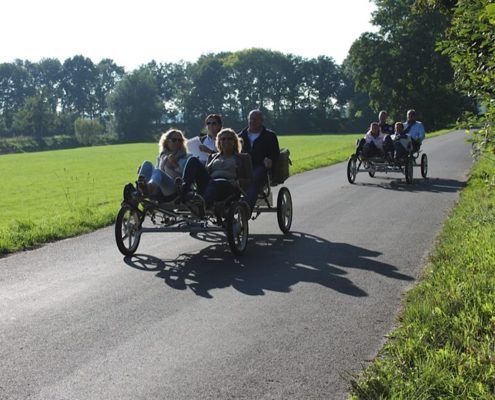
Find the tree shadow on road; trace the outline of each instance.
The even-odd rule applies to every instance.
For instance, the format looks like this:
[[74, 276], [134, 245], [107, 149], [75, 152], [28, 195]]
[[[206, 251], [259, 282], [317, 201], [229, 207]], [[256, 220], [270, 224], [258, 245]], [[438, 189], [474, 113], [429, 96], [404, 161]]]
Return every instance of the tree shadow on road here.
[[289, 235], [252, 235], [245, 255], [238, 259], [234, 258], [230, 252], [223, 235], [217, 234], [196, 235], [198, 239], [212, 243], [197, 253], [185, 253], [172, 260], [163, 260], [150, 255], [140, 254], [124, 258], [125, 262], [131, 267], [146, 271], [154, 271], [169, 287], [180, 290], [191, 289], [196, 295], [212, 299], [211, 289], [231, 287], [244, 294], [254, 296], [264, 295], [266, 291], [290, 292], [292, 287], [301, 282], [315, 283], [350, 296], [363, 297], [368, 295], [365, 290], [357, 286], [346, 277], [348, 267], [365, 270], [383, 275], [393, 279], [412, 281], [412, 277], [399, 272], [395, 266], [375, 260], [381, 253], [344, 243], [333, 243], [321, 238], [303, 233], [293, 233]]
[[449, 193], [458, 192], [466, 186], [466, 182], [452, 179], [436, 178], [430, 178], [426, 179], [419, 178], [415, 178], [412, 184], [407, 184], [404, 178], [388, 176], [381, 176], [377, 174], [373, 181], [361, 182], [354, 183], [359, 186], [375, 187], [390, 190], [408, 192], [420, 192], [443, 193]]

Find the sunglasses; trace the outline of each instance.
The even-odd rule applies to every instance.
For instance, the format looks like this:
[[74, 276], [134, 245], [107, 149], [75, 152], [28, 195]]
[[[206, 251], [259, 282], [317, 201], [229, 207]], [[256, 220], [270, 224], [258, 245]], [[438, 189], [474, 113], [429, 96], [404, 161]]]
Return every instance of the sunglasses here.
[[225, 138], [221, 138], [220, 141], [234, 141], [234, 138], [230, 137], [223, 137]]
[[170, 138], [169, 141], [173, 143], [178, 143], [182, 142], [182, 138]]
[[214, 121], [209, 121], [205, 124], [208, 125], [218, 125], [218, 122]]

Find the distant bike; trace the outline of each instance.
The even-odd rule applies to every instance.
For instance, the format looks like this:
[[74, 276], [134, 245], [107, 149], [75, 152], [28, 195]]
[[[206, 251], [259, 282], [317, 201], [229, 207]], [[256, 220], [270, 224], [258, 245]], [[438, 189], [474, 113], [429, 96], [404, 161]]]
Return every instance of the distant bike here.
[[364, 160], [360, 154], [352, 154], [348, 160], [347, 169], [347, 176], [348, 182], [352, 184], [355, 183], [356, 177], [359, 172], [368, 172], [370, 177], [374, 177], [376, 172], [393, 173], [400, 173], [404, 175], [407, 183], [409, 184], [413, 183], [414, 167], [420, 167], [421, 176], [425, 179], [427, 178], [428, 168], [428, 159], [427, 154], [418, 149], [416, 152], [411, 152], [406, 156], [401, 158], [389, 159], [382, 157], [371, 157]]

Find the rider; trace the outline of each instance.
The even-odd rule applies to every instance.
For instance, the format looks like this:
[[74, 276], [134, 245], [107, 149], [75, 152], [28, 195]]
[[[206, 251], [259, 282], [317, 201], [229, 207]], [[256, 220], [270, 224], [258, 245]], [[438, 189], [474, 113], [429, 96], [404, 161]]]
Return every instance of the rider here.
[[381, 133], [385, 135], [383, 141], [383, 149], [386, 157], [390, 160], [393, 158], [393, 151], [394, 149], [393, 144], [393, 140], [391, 136], [394, 134], [394, 127], [386, 122], [388, 116], [387, 111], [383, 110], [379, 112], [378, 119], [379, 128]]
[[226, 199], [230, 195], [239, 190], [239, 185], [242, 189], [246, 187], [251, 183], [252, 177], [252, 169], [250, 156], [246, 154], [240, 154], [241, 145], [238, 137], [235, 131], [229, 128], [221, 130], [217, 135], [216, 140], [216, 145], [218, 152], [210, 155], [205, 167], [198, 158], [194, 157], [189, 158], [184, 169], [181, 191], [183, 192], [184, 201], [188, 201], [188, 197], [195, 195], [190, 191], [193, 183], [196, 183], [197, 191], [203, 197], [206, 208], [210, 208], [215, 201], [221, 201]]
[[409, 135], [412, 141], [412, 151], [416, 152], [421, 148], [421, 144], [425, 137], [425, 130], [423, 124], [419, 121], [416, 120], [416, 112], [413, 108], [407, 111], [407, 120], [404, 124], [404, 132]]
[[142, 194], [159, 198], [161, 200], [168, 200], [174, 198], [176, 193], [175, 178], [181, 176], [188, 156], [185, 142], [186, 140], [184, 134], [179, 129], [172, 129], [162, 134], [159, 143], [159, 154], [155, 168], [150, 161], [144, 161], [138, 171], [138, 188]]
[[221, 130], [223, 126], [222, 119], [220, 115], [216, 114], [210, 114], [206, 117], [205, 122], [207, 133], [206, 135], [200, 135], [198, 140], [202, 143], [199, 146], [199, 150], [202, 152], [199, 158], [202, 162], [206, 163], [209, 155], [217, 152], [216, 143], [216, 136]]
[[410, 137], [406, 132], [405, 134], [404, 126], [402, 122], [397, 122], [395, 125], [395, 133], [393, 138], [394, 142], [393, 142], [395, 153], [395, 159], [398, 160], [404, 159], [412, 150], [412, 142]]
[[362, 141], [364, 140], [362, 147], [361, 157], [364, 159], [377, 156], [380, 157], [384, 155], [383, 148], [383, 140], [385, 136], [384, 134], [380, 132], [379, 124], [376, 121], [370, 124], [370, 128]]
[[246, 197], [252, 211], [256, 203], [259, 194], [267, 182], [267, 170], [270, 170], [279, 157], [280, 151], [278, 140], [275, 132], [267, 129], [263, 124], [263, 115], [260, 110], [256, 109], [250, 112], [248, 116], [248, 126], [239, 133], [239, 136], [242, 140], [242, 152], [250, 154], [251, 156], [253, 168], [253, 182], [246, 192]]

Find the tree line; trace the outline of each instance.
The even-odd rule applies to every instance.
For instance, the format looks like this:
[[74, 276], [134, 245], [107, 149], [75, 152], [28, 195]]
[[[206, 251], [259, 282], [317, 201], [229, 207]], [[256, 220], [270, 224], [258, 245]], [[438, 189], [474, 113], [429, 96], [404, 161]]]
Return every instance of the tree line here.
[[118, 140], [131, 141], [144, 140], [171, 126], [183, 128], [189, 136], [196, 135], [202, 128], [204, 117], [211, 112], [222, 114], [226, 125], [238, 128], [244, 126], [248, 111], [257, 107], [265, 113], [268, 125], [283, 133], [364, 131], [380, 109], [386, 109], [393, 120], [403, 120], [407, 109], [414, 107], [429, 130], [453, 124], [465, 109], [474, 111], [476, 103], [471, 95], [456, 84], [453, 67], [448, 53], [438, 48], [438, 43], [446, 39], [453, 15], [444, 8], [428, 6], [419, 7], [414, 0], [375, 0], [377, 8], [372, 21], [379, 29], [377, 33], [365, 33], [354, 42], [346, 59], [340, 66], [330, 57], [322, 56], [310, 59], [265, 49], [254, 49], [203, 55], [195, 62], [161, 63], [151, 61], [128, 73], [109, 58], [96, 63], [80, 54], [61, 62], [56, 59], [44, 59], [35, 63], [23, 60], [0, 64], [0, 137], [31, 136], [39, 139], [56, 134], [78, 136], [80, 142], [91, 143], [92, 136], [114, 135]]

